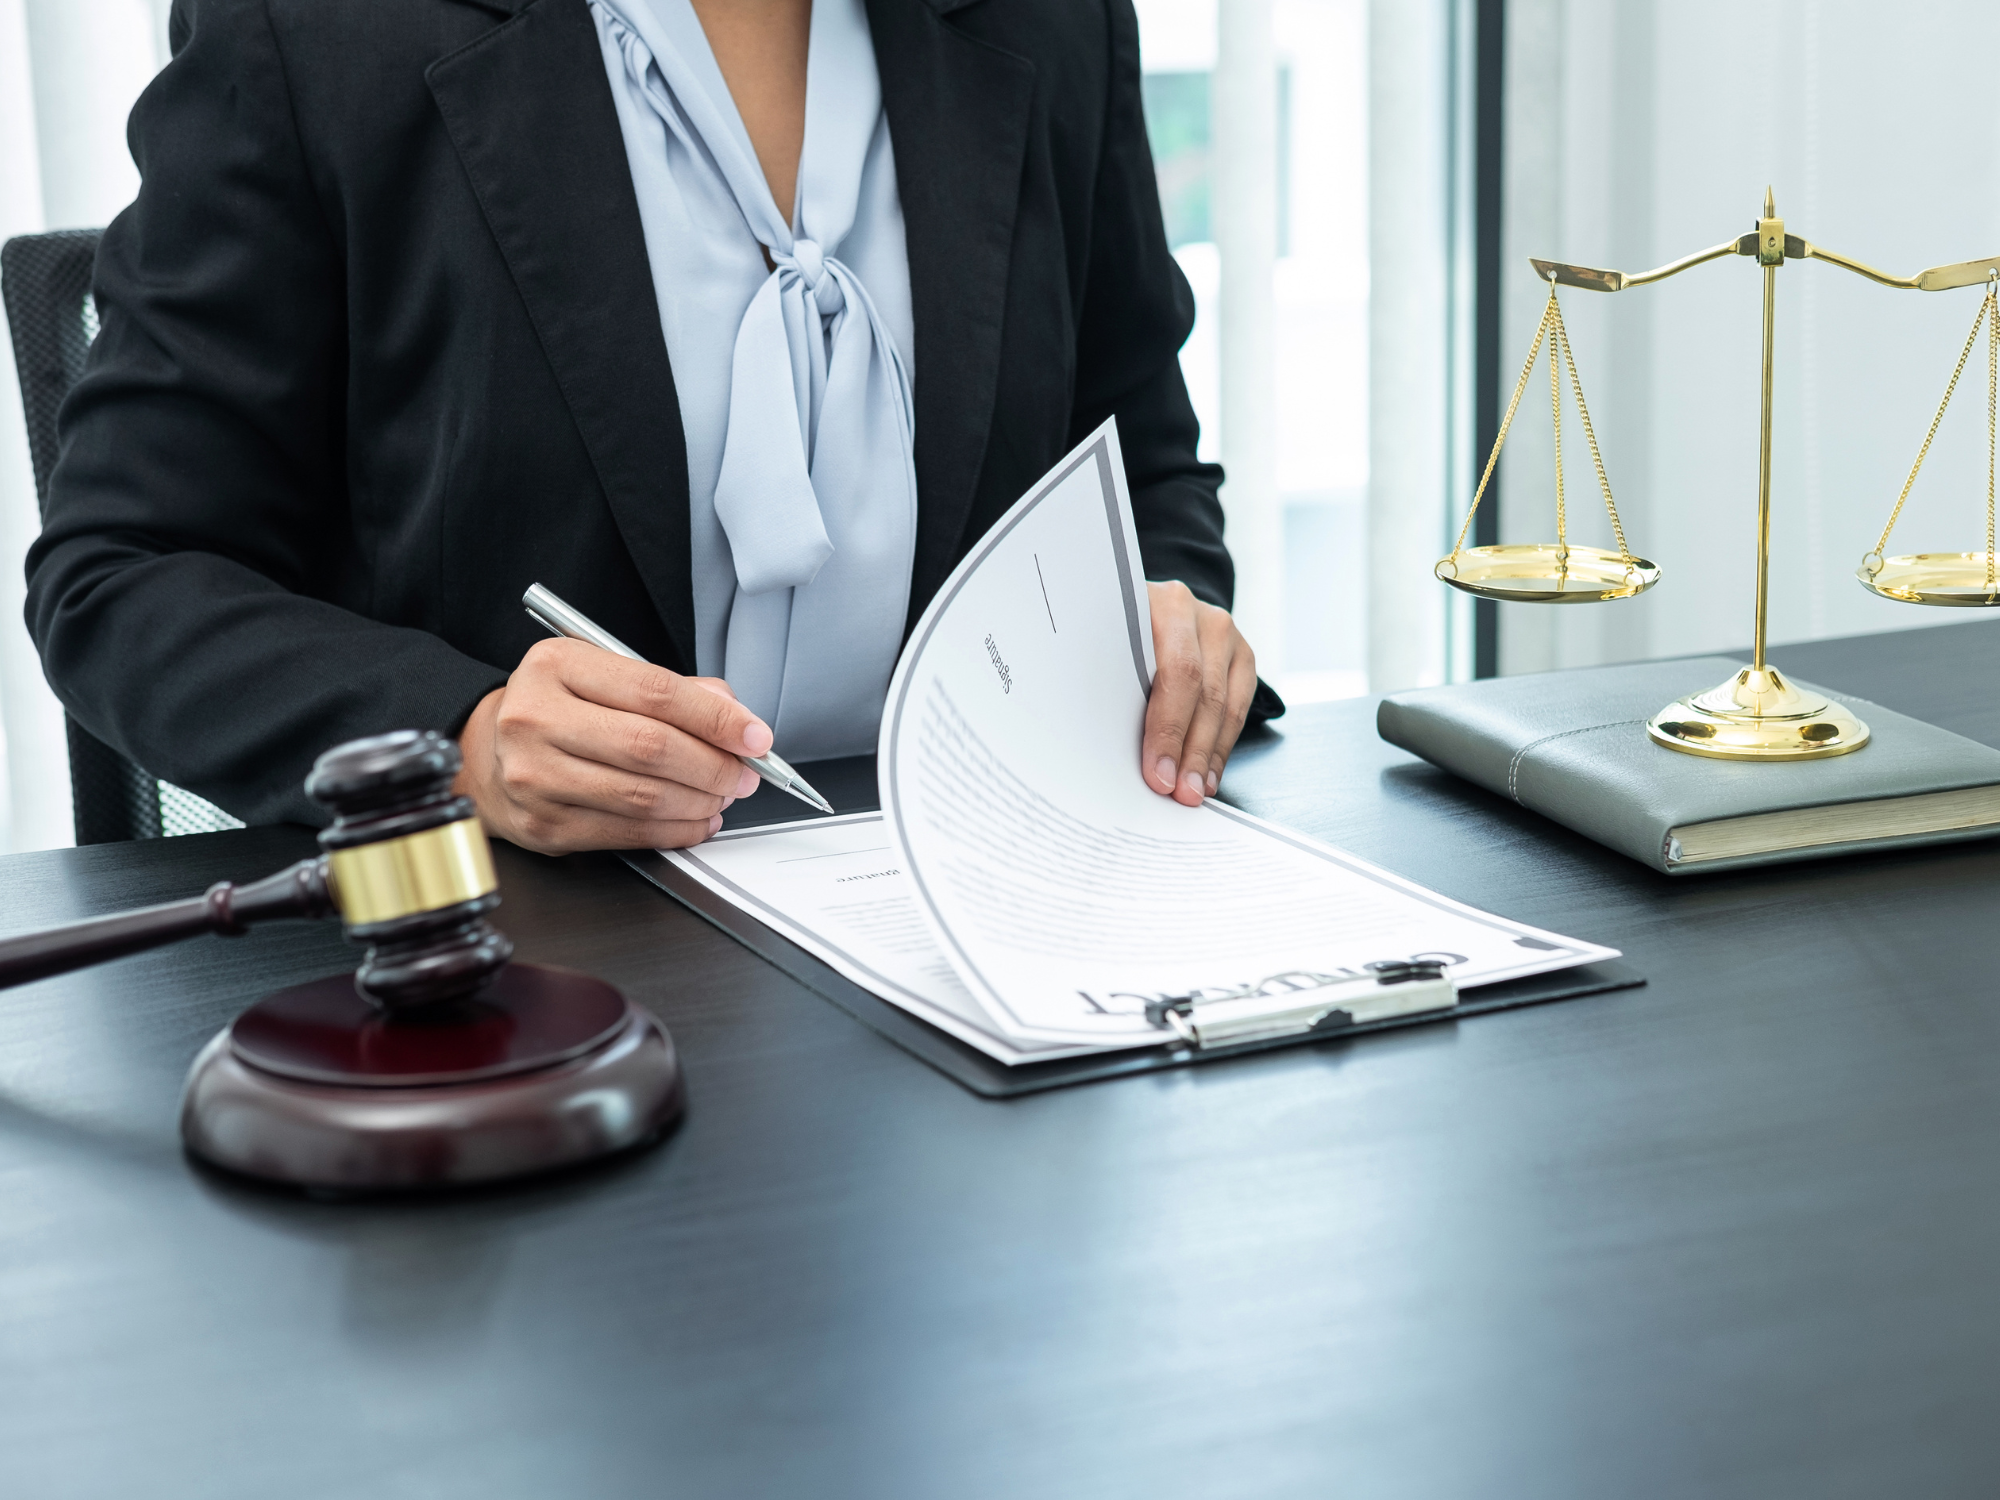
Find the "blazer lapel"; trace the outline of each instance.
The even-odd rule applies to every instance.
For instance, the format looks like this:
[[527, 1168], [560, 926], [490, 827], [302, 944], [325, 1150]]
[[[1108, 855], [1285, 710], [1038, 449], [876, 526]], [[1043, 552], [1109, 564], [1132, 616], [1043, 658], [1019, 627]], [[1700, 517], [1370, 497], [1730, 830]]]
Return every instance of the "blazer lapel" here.
[[493, 31], [430, 66], [426, 78], [481, 207], [530, 314], [620, 530], [686, 671], [695, 667], [687, 461], [684, 435], [625, 148], [592, 19], [583, 0], [471, 0], [483, 9], [517, 12]]
[[905, 223], [915, 334], [915, 461], [920, 503], [912, 586], [912, 620], [948, 574], [974, 500], [995, 404], [1013, 235], [1035, 87], [1034, 64], [960, 31], [942, 17], [969, 0], [866, 0]]

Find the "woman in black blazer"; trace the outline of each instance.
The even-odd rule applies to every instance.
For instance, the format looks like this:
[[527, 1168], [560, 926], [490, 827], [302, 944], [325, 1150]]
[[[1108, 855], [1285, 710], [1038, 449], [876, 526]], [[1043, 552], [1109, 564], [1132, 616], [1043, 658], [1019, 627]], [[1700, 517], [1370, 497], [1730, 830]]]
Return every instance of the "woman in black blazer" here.
[[[727, 752], [768, 747], [768, 728], [696, 679], [687, 454], [632, 177], [587, 0], [176, 0], [173, 60], [139, 101], [130, 131], [143, 189], [105, 233], [94, 284], [102, 331], [64, 415], [44, 534], [30, 554], [28, 621], [55, 690], [80, 723], [142, 764], [251, 821], [317, 818], [298, 788], [315, 753], [355, 734], [425, 725], [461, 736], [470, 790], [493, 831], [538, 849], [683, 844], [705, 836], [745, 775]], [[1196, 461], [1196, 426], [1176, 360], [1193, 304], [1165, 243], [1141, 111], [1136, 26], [1129, 0], [867, 0], [905, 232], [915, 348], [914, 459], [917, 499], [910, 619], [979, 535], [1082, 434], [1117, 416], [1160, 648], [1141, 769], [1158, 792], [1191, 801], [1210, 790], [1253, 702], [1253, 658], [1225, 612], [1233, 590], [1213, 467]], [[697, 0], [696, 8], [772, 182], [799, 162], [806, 0]], [[660, 668], [538, 638], [517, 599], [536, 579], [574, 601]]]

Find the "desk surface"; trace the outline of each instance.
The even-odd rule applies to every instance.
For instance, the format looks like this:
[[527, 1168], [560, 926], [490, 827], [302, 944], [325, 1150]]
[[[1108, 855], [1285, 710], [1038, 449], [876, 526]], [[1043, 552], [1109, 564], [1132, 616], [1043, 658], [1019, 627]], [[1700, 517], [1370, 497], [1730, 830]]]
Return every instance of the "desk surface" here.
[[[1231, 765], [1228, 795], [1467, 901], [1626, 949], [1647, 989], [998, 1103], [975, 1098], [785, 978], [603, 856], [556, 861], [500, 850], [507, 926], [524, 956], [600, 972], [667, 1019], [689, 1070], [690, 1115], [662, 1149], [571, 1178], [434, 1202], [321, 1204], [251, 1189], [190, 1168], [174, 1135], [179, 1081], [201, 1043], [260, 992], [352, 962], [334, 931], [306, 926], [194, 943], [0, 996], [0, 1475], [19, 1496], [1046, 1496], [1947, 1496], [1989, 1493], [2000, 1454], [1989, 1382], [2000, 1370], [2000, 1020], [1989, 952], [2000, 843], [1669, 881], [1377, 742], [1369, 702], [1300, 709]], [[0, 928], [12, 932], [260, 874], [310, 847], [300, 830], [251, 831], [0, 859]], [[1783, 650], [1792, 671], [2000, 745], [2000, 630], [1959, 626]]]

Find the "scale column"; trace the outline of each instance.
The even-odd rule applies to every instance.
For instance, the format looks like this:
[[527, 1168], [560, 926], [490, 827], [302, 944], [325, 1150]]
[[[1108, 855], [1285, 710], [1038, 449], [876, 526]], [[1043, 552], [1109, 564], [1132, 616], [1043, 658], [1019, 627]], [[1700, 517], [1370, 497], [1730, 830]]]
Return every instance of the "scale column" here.
[[1782, 219], [1777, 218], [1771, 192], [1768, 186], [1764, 217], [1758, 221], [1758, 259], [1763, 275], [1760, 437], [1753, 670], [1760, 673], [1766, 669], [1766, 633], [1768, 586], [1773, 409], [1773, 386], [1776, 273], [1784, 261], [1784, 228]]
[[[1763, 214], [1757, 221], [1753, 249], [1763, 273], [1760, 434], [1753, 664], [1714, 689], [1670, 703], [1648, 721], [1648, 735], [1657, 743], [1682, 752], [1726, 759], [1787, 760], [1827, 757], [1859, 749], [1869, 738], [1867, 726], [1843, 706], [1797, 689], [1766, 661], [1771, 482], [1776, 276], [1786, 257], [1786, 230], [1768, 187]], [[1748, 253], [1753, 246], [1739, 243], [1738, 253]]]

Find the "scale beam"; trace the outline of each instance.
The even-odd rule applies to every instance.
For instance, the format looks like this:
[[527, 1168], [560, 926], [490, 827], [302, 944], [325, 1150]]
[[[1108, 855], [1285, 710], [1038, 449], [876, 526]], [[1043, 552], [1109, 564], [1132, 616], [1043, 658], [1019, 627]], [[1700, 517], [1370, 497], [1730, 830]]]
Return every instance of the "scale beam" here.
[[1885, 286], [1931, 292], [1983, 284], [2000, 269], [2000, 255], [1922, 270], [1912, 277], [1897, 277], [1831, 251], [1788, 236], [1786, 248], [1787, 257], [1820, 259], [1854, 272]]
[[[1896, 276], [1788, 233], [1783, 235], [1783, 259], [1816, 259], [1835, 265], [1892, 288], [1935, 292], [1983, 284], [2000, 269], [2000, 255], [1927, 269], [1908, 277]], [[1727, 255], [1756, 256], [1759, 251], [1759, 234], [1752, 232], [1731, 241], [1685, 257], [1649, 271], [1632, 273], [1530, 258], [1538, 279], [1597, 292], [1616, 292], [1661, 281], [1690, 268]]]
[[[1755, 254], [1755, 237], [1754, 233], [1685, 257], [1658, 268], [1640, 273], [1627, 273], [1616, 270], [1594, 268], [1531, 258], [1531, 264], [1540, 280], [1601, 292], [1617, 292], [1632, 287], [1660, 281], [1693, 267], [1729, 254]], [[1747, 242], [1748, 250], [1741, 248]]]

